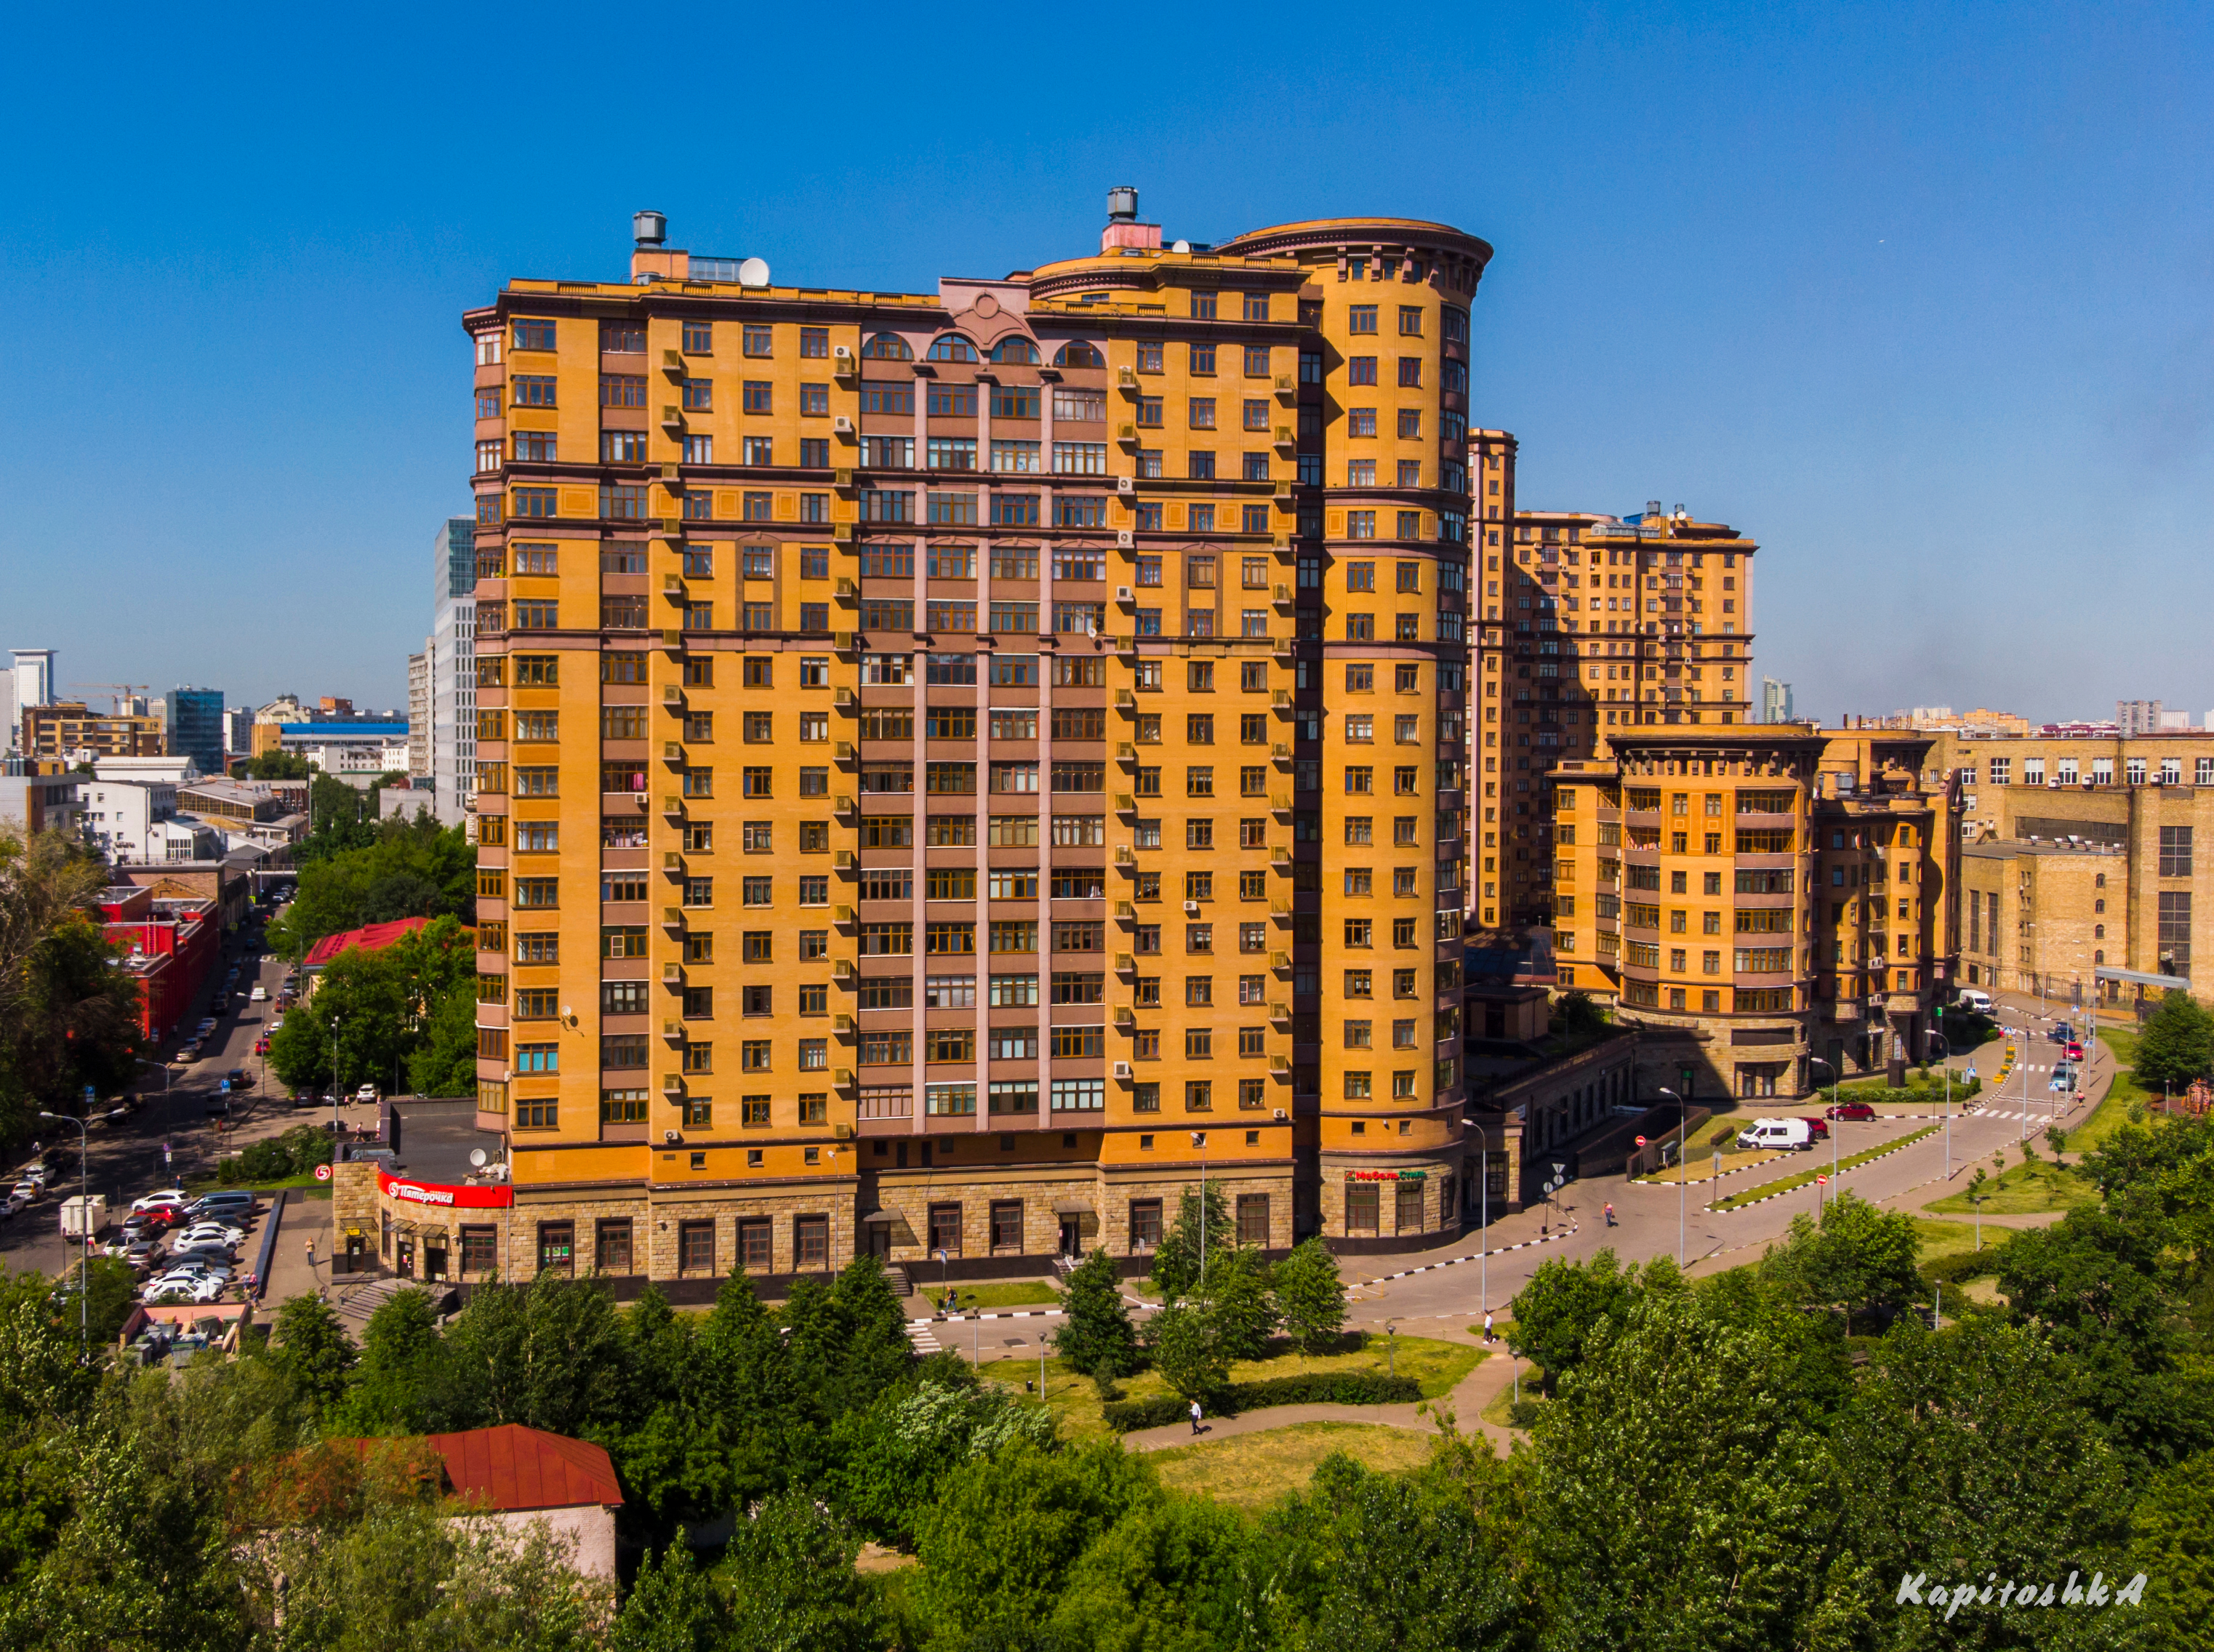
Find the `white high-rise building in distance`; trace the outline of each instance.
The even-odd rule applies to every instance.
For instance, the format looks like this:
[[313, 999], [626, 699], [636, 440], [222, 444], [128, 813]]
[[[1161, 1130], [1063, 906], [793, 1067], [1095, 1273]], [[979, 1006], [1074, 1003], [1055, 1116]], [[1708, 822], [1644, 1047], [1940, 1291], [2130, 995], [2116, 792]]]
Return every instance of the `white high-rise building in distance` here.
[[434, 540], [434, 603], [432, 631], [425, 644], [430, 707], [430, 770], [433, 782], [433, 813], [443, 825], [459, 825], [468, 818], [474, 796], [475, 672], [474, 652], [475, 611], [474, 523], [469, 517], [454, 517], [443, 523]]
[[12, 649], [11, 667], [7, 678], [7, 702], [0, 709], [7, 718], [5, 739], [0, 739], [0, 751], [19, 748], [22, 713], [29, 707], [49, 705], [56, 701], [55, 650], [48, 649]]

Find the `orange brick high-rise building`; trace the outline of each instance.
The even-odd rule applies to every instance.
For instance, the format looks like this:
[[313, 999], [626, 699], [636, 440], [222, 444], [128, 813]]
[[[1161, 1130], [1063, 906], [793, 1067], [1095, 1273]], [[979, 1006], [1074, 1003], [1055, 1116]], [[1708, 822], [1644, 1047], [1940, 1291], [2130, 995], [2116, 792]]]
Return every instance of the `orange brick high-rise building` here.
[[1471, 779], [1469, 310], [1490, 248], [1446, 225], [1397, 219], [1329, 219], [1171, 248], [1117, 191], [1098, 253], [914, 295], [774, 285], [767, 267], [673, 251], [645, 213], [628, 281], [517, 280], [465, 318], [476, 358], [480, 1122], [505, 1134], [514, 1190], [497, 1262], [513, 1278], [555, 1264], [676, 1282], [834, 1268], [859, 1250], [976, 1273], [1096, 1246], [1142, 1259], [1202, 1176], [1222, 1186], [1242, 1238], [1280, 1251], [1311, 1231], [1353, 1245], [1436, 1244], [1465, 1209], [1459, 1032]]

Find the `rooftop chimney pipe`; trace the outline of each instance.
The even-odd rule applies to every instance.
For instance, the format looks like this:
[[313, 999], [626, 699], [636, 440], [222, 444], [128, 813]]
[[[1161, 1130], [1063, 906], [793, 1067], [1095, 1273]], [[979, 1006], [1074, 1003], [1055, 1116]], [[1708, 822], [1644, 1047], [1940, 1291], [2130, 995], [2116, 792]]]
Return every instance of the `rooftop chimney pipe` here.
[[1107, 193], [1108, 215], [1110, 223], [1128, 223], [1135, 221], [1138, 214], [1138, 193], [1135, 187], [1115, 187]]
[[633, 233], [637, 246], [643, 248], [657, 248], [664, 244], [666, 231], [666, 218], [664, 214], [657, 211], [645, 210], [633, 215]]

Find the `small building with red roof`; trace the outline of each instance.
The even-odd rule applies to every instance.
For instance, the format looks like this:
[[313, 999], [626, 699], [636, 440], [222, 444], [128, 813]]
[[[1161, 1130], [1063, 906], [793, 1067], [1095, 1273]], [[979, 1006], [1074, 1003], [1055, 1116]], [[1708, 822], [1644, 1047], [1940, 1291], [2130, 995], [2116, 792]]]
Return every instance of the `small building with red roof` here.
[[[610, 1457], [599, 1445], [515, 1424], [420, 1437], [419, 1442], [438, 1459], [455, 1516], [497, 1525], [519, 1542], [540, 1521], [570, 1549], [570, 1564], [582, 1576], [615, 1581], [615, 1513], [624, 1501]], [[376, 1445], [415, 1443], [364, 1440], [352, 1442], [364, 1452]]]

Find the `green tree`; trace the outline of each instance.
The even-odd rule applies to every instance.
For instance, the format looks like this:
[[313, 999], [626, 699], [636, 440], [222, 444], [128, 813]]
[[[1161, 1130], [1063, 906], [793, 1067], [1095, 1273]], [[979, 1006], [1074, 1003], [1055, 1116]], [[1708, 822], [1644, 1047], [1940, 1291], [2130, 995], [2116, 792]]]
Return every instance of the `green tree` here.
[[525, 1285], [492, 1283], [479, 1286], [448, 1331], [432, 1410], [443, 1427], [468, 1428], [512, 1423], [569, 1436], [586, 1436], [601, 1426], [619, 1422], [626, 1410], [629, 1376], [612, 1299], [603, 1281], [572, 1278], [548, 1270]]
[[315, 782], [330, 808], [331, 826], [320, 828], [295, 853], [301, 869], [297, 897], [267, 931], [273, 949], [297, 961], [316, 939], [364, 925], [414, 916], [452, 916], [468, 922], [474, 909], [474, 852], [459, 828], [443, 828], [428, 817], [395, 818], [374, 824], [364, 820], [346, 821], [345, 808], [363, 797], [352, 787], [327, 778]]
[[[130, 1265], [119, 1258], [93, 1255], [71, 1266], [56, 1297], [65, 1328], [82, 1329], [95, 1350], [114, 1342], [138, 1300], [140, 1282]], [[81, 1319], [76, 1296], [81, 1278], [88, 1281], [89, 1298]]]
[[1049, 1451], [1056, 1446], [1054, 1415], [1044, 1407], [982, 1383], [957, 1355], [944, 1352], [920, 1366], [915, 1381], [882, 1394], [865, 1414], [841, 1420], [835, 1482], [838, 1504], [872, 1538], [905, 1546], [914, 1542], [917, 1522], [935, 1499], [943, 1477], [967, 1461], [988, 1456], [1021, 1441]]
[[1764, 1277], [1801, 1305], [1842, 1307], [1849, 1331], [1856, 1307], [1886, 1316], [1907, 1306], [1923, 1293], [1916, 1265], [1918, 1246], [1911, 1218], [1904, 1213], [1887, 1213], [1848, 1190], [1829, 1203], [1819, 1227], [1804, 1215], [1794, 1218], [1785, 1244], [1765, 1253], [1760, 1267]]
[[2190, 993], [2178, 989], [2167, 992], [2140, 1031], [2133, 1068], [2136, 1082], [2150, 1091], [2166, 1086], [2180, 1091], [2194, 1080], [2214, 1075], [2214, 1015], [2199, 1004]]
[[1092, 1542], [1073, 1565], [1041, 1640], [1045, 1646], [1099, 1652], [1152, 1652], [1152, 1649], [1253, 1648], [1300, 1645], [1300, 1623], [1282, 1610], [1282, 1557], [1233, 1510], [1207, 1497], [1173, 1497], [1137, 1506]]
[[[329, 962], [313, 1000], [289, 1015], [272, 1039], [270, 1061], [280, 1080], [298, 1090], [373, 1081], [387, 1086], [403, 1071], [419, 1094], [471, 1094], [474, 1086], [475, 951], [473, 935], [453, 917], [443, 917], [376, 951], [351, 948]], [[334, 1029], [337, 1067], [333, 1068]]]
[[[1539, 1412], [1527, 1540], [1532, 1569], [1548, 1616], [1547, 1645], [1561, 1648], [1755, 1649], [1807, 1643], [1806, 1626], [1823, 1587], [1820, 1562], [1834, 1523], [1835, 1478], [1807, 1408], [1769, 1382], [1781, 1352], [1763, 1327], [1718, 1324], [1702, 1313], [1693, 1295], [1679, 1290], [1631, 1292], [1611, 1258], [1587, 1276], [1591, 1298], [1608, 1303], [1616, 1288], [1634, 1297], [1619, 1321], [1607, 1307], [1571, 1316], [1581, 1327], [1560, 1380], [1561, 1399]], [[1681, 1425], [1696, 1417], [1696, 1443], [1686, 1451]]]
[[1599, 1250], [1587, 1262], [1571, 1263], [1557, 1257], [1542, 1263], [1514, 1301], [1514, 1324], [1507, 1339], [1514, 1354], [1533, 1361], [1544, 1371], [1544, 1391], [1550, 1395], [1556, 1392], [1561, 1379], [1581, 1363], [1587, 1343], [1603, 1325], [1618, 1329], [1625, 1322], [1638, 1291], [1636, 1269], [1623, 1270], [1611, 1247]]
[[1232, 1361], [1263, 1360], [1278, 1319], [1269, 1291], [1269, 1269], [1257, 1249], [1236, 1246], [1217, 1254], [1210, 1275], [1208, 1308], [1226, 1357]]
[[734, 1652], [859, 1652], [884, 1644], [882, 1628], [867, 1589], [853, 1569], [859, 1545], [841, 1522], [804, 1491], [793, 1490], [770, 1499], [740, 1520], [717, 1576], [729, 1588], [731, 1632], [725, 1644]]
[[113, 966], [119, 950], [106, 941], [101, 929], [80, 913], [59, 918], [25, 958], [12, 1012], [0, 1025], [0, 1132], [16, 1139], [45, 1129], [32, 1115], [41, 1110], [80, 1116], [84, 1111], [83, 1091], [87, 1085], [103, 1096], [120, 1092], [132, 1082], [144, 1045], [139, 1029], [142, 994], [135, 976]]
[[318, 1294], [303, 1294], [286, 1300], [278, 1310], [270, 1355], [290, 1376], [316, 1413], [327, 1416], [343, 1397], [358, 1355], [352, 1342], [333, 1308]]
[[1068, 1274], [1066, 1288], [1057, 1294], [1066, 1319], [1053, 1336], [1055, 1349], [1072, 1368], [1106, 1388], [1117, 1378], [1135, 1374], [1142, 1365], [1137, 1335], [1122, 1293], [1118, 1271], [1108, 1252], [1103, 1248], [1096, 1250]]
[[1586, 994], [1576, 990], [1563, 994], [1550, 1006], [1550, 1025], [1564, 1039], [1573, 1042], [1587, 1042], [1600, 1035], [1608, 1025], [1607, 1014]]
[[272, 750], [232, 766], [249, 779], [262, 780], [309, 780], [316, 772], [309, 760], [302, 754]]
[[[1208, 1181], [1202, 1190], [1187, 1185], [1182, 1195], [1176, 1219], [1155, 1251], [1151, 1272], [1152, 1281], [1164, 1297], [1182, 1296], [1201, 1288], [1204, 1273], [1211, 1270], [1213, 1253], [1235, 1247], [1235, 1232], [1220, 1182]], [[1202, 1267], [1202, 1234], [1207, 1257]]]
[[415, 1435], [427, 1431], [431, 1394], [445, 1348], [437, 1331], [435, 1305], [428, 1290], [411, 1287], [398, 1292], [375, 1308], [364, 1329], [360, 1356], [333, 1423], [335, 1432], [349, 1435]]
[[613, 1631], [611, 1652], [721, 1652], [729, 1638], [728, 1612], [709, 1578], [698, 1570], [682, 1529], [657, 1557], [649, 1554], [640, 1569]]
[[2135, 1507], [2127, 1569], [2146, 1574], [2150, 1581], [2145, 1599], [2160, 1620], [2161, 1644], [2180, 1652], [2214, 1652], [2214, 1454], [2203, 1453], [2168, 1467], [2150, 1480]]
[[1174, 1392], [1186, 1399], [1208, 1403], [1226, 1384], [1231, 1359], [1214, 1319], [1204, 1303], [1172, 1300], [1158, 1311], [1146, 1327], [1154, 1368]]
[[1334, 1257], [1318, 1237], [1312, 1237], [1300, 1244], [1272, 1270], [1275, 1314], [1286, 1331], [1303, 1352], [1313, 1355], [1330, 1352], [1342, 1337], [1346, 1312], [1344, 1288]]
[[945, 1477], [937, 1502], [920, 1515], [917, 1552], [921, 1563], [909, 1592], [919, 1617], [928, 1628], [931, 1648], [1028, 1644], [1037, 1625], [1049, 1618], [1072, 1567], [1096, 1540], [1128, 1514], [1159, 1504], [1161, 1495], [1152, 1463], [1111, 1441], [1100, 1441], [1073, 1451], [1049, 1453], [1019, 1443], [989, 1458], [973, 1459]]

